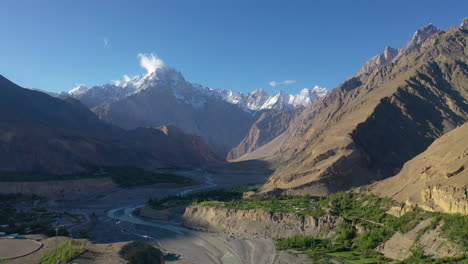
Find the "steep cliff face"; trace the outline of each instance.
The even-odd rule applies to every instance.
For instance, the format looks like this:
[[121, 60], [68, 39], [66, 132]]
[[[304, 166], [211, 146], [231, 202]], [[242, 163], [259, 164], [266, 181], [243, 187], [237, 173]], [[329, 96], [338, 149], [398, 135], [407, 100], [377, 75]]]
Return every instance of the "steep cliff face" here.
[[[404, 163], [426, 149], [434, 140], [468, 120], [468, 61], [467, 46], [468, 32], [460, 28], [453, 27], [444, 32], [435, 33], [416, 48], [405, 52], [392, 63], [365, 75], [354, 76], [334, 90], [321, 101], [307, 108], [292, 121], [288, 130], [281, 135], [282, 141], [273, 140], [252, 153], [260, 152], [266, 149], [273, 149], [266, 156], [276, 157], [282, 160], [279, 168], [262, 189], [261, 193], [275, 193], [323, 195], [355, 186], [362, 185], [391, 176], [399, 172]], [[279, 144], [272, 148], [271, 143]]]
[[406, 163], [403, 168], [397, 175], [374, 184], [369, 187], [370, 190], [378, 195], [390, 197], [401, 202], [419, 206], [427, 210], [454, 213], [468, 214], [468, 123], [462, 126], [457, 128], [438, 139], [425, 151]]
[[274, 213], [264, 210], [259, 209], [251, 210], [238, 210], [219, 207], [211, 207], [194, 205], [186, 208], [185, 212], [182, 217], [185, 225], [194, 228], [199, 228], [217, 231], [224, 231], [254, 236], [267, 237], [287, 237], [296, 234], [312, 235], [316, 237], [330, 237], [334, 232], [333, 228], [344, 220], [342, 218], [329, 215], [325, 215], [321, 217], [306, 216], [305, 217], [290, 213]]
[[296, 108], [298, 109], [291, 110], [268, 112], [263, 113], [257, 121], [253, 124], [245, 138], [240, 143], [237, 147], [231, 150], [228, 155], [228, 160], [234, 160], [240, 158], [245, 154], [254, 151], [272, 140], [287, 130], [292, 120], [303, 108]]

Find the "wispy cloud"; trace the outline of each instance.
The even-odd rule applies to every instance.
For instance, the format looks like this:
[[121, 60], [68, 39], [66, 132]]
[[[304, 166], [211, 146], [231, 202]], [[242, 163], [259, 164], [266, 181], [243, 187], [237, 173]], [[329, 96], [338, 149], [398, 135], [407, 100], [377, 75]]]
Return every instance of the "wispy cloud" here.
[[281, 85], [286, 85], [295, 84], [296, 82], [296, 80], [286, 80], [282, 81], [271, 81], [269, 84], [270, 86], [275, 87]]
[[138, 54], [138, 58], [140, 59], [140, 63], [141, 67], [145, 68], [149, 74], [150, 73], [155, 72], [157, 69], [162, 68], [166, 65], [165, 64], [164, 61], [159, 58], [159, 57], [152, 53], [148, 54]]
[[[155, 72], [157, 69], [165, 67], [165, 64], [163, 60], [162, 60], [156, 55], [152, 53], [147, 54], [141, 53], [137, 55], [137, 56], [139, 60], [140, 66], [146, 70], [148, 75], [149, 74]], [[125, 84], [126, 83], [131, 82], [135, 82], [145, 76], [143, 75], [136, 75], [132, 77], [127, 74], [123, 74], [123, 80], [113, 80], [114, 85], [120, 86]]]
[[104, 47], [108, 47], [109, 45], [109, 38], [105, 37], [103, 40], [104, 44]]
[[125, 82], [129, 82], [131, 79], [131, 77], [126, 74], [124, 75], [123, 76]]

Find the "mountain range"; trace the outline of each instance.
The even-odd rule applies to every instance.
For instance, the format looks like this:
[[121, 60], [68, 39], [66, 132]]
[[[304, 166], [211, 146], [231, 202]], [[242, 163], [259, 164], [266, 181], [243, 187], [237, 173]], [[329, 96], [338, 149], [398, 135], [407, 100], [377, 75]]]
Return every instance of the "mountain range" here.
[[[281, 91], [271, 96], [262, 88], [247, 94], [218, 89], [212, 89], [186, 81], [180, 72], [166, 65], [145, 74], [114, 83], [91, 87], [81, 85], [59, 96], [22, 88], [0, 76], [0, 155], [7, 158], [0, 160], [0, 171], [47, 171], [55, 173], [69, 173], [86, 169], [84, 165], [117, 166], [130, 165], [150, 169], [166, 167], [194, 167], [218, 165], [226, 161], [261, 160], [268, 162], [276, 171], [255, 195], [304, 194], [319, 196], [370, 184], [366, 188], [380, 195], [418, 204], [430, 209], [466, 213], [466, 165], [468, 149], [463, 145], [468, 117], [468, 19], [459, 26], [441, 30], [431, 24], [416, 31], [407, 45], [399, 50], [387, 46], [383, 52], [370, 59], [352, 76], [330, 92], [320, 87], [305, 89], [294, 96]], [[447, 200], [459, 201], [447, 205]]]
[[101, 120], [86, 107], [77, 100], [70, 97], [56, 98], [41, 92], [23, 88], [0, 76], [0, 143], [0, 171], [13, 172], [45, 172], [57, 174], [66, 174], [85, 171], [87, 166], [136, 166], [148, 169], [172, 167], [185, 167], [202, 166], [222, 162], [211, 150], [202, 138], [186, 134], [170, 127], [155, 128], [151, 127], [126, 130], [119, 128]]
[[295, 95], [280, 91], [273, 95], [269, 95], [263, 88], [258, 89], [251, 92], [246, 95], [240, 92], [236, 93], [230, 90], [224, 89], [213, 89], [205, 87], [199, 84], [190, 83], [185, 80], [181, 73], [169, 66], [165, 65], [153, 72], [143, 75], [138, 75], [132, 78], [128, 78], [124, 81], [115, 81], [114, 84], [107, 84], [90, 87], [80, 84], [66, 93], [69, 95], [81, 101], [90, 108], [92, 108], [102, 103], [111, 103], [139, 93], [146, 89], [158, 89], [166, 84], [176, 98], [196, 108], [202, 107], [206, 101], [220, 99], [232, 104], [237, 105], [246, 111], [251, 112], [262, 110], [273, 110], [292, 109], [299, 106], [308, 106], [319, 98], [324, 97], [327, 93], [327, 89], [317, 86], [311, 89], [305, 88]]
[[125, 129], [134, 129], [138, 127], [157, 126], [172, 124], [191, 134], [202, 136], [220, 157], [226, 157], [230, 150], [238, 145], [262, 112], [269, 111], [292, 109], [309, 105], [318, 99], [326, 95], [327, 89], [316, 86], [312, 89], [303, 89], [298, 95], [290, 95], [281, 91], [274, 95], [270, 95], [263, 89], [256, 90], [246, 95], [228, 90], [210, 89], [197, 84], [193, 84], [185, 80], [181, 73], [166, 65], [165, 65], [145, 75], [138, 75], [121, 82], [96, 86], [90, 88], [80, 85], [69, 91], [68, 95], [77, 99], [86, 105], [101, 119]]
[[375, 64], [375, 56], [366, 65], [377, 65], [351, 77], [318, 102], [306, 108], [294, 117], [286, 131], [252, 152], [245, 154], [241, 159], [263, 159], [276, 161], [278, 169], [261, 190], [260, 194], [299, 194], [322, 195], [363, 185], [398, 174], [405, 163], [424, 151], [432, 142], [446, 133], [467, 122], [468, 118], [468, 56], [466, 52], [468, 35], [467, 27], [463, 25], [459, 27], [453, 27], [444, 31], [437, 29], [430, 25], [417, 31], [409, 45], [390, 56], [389, 50], [379, 57], [387, 58], [390, 62]]

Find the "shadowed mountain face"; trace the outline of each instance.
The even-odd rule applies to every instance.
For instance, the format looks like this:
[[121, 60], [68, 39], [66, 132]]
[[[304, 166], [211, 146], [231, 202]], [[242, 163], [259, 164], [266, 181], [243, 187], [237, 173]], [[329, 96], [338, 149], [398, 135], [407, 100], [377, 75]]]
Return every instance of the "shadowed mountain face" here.
[[[98, 118], [77, 100], [70, 98], [58, 99], [43, 93], [22, 88], [0, 76], [0, 140], [0, 171], [45, 171], [55, 173], [69, 173], [83, 170], [83, 165], [124, 166], [137, 166], [150, 169], [154, 168], [172, 166], [200, 166], [218, 159], [200, 139], [183, 133], [178, 133], [184, 145], [169, 135], [160, 130], [150, 129], [141, 129], [137, 131], [126, 131], [108, 124]], [[173, 159], [168, 154], [178, 153], [185, 151], [187, 155], [181, 156], [177, 154], [178, 159]], [[149, 130], [143, 137], [141, 132]], [[165, 146], [163, 152], [158, 146]], [[204, 153], [201, 157], [199, 152]]]
[[[268, 155], [282, 159], [279, 168], [262, 190], [264, 192], [297, 194], [302, 193], [321, 195], [365, 184], [391, 176], [399, 172], [404, 163], [426, 149], [434, 140], [468, 120], [468, 56], [466, 52], [467, 46], [468, 32], [463, 28], [452, 27], [445, 32], [433, 32], [431, 36], [419, 42], [415, 49], [406, 49], [393, 63], [385, 65], [368, 73], [352, 77], [333, 91], [321, 101], [307, 108], [291, 122], [289, 129], [281, 135], [281, 140], [275, 140], [259, 148], [257, 152], [273, 149]], [[280, 144], [275, 147], [270, 144]]]

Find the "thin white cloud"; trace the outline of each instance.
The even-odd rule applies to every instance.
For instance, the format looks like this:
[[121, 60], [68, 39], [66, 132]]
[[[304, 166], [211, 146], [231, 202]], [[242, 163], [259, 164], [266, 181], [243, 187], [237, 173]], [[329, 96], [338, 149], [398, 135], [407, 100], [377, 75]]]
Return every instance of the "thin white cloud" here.
[[[137, 55], [140, 61], [140, 66], [145, 69], [146, 69], [147, 73], [148, 74], [149, 74], [156, 71], [157, 69], [165, 67], [165, 63], [156, 55], [152, 53], [148, 54], [144, 54], [142, 53]], [[123, 74], [123, 80], [113, 80], [114, 85], [118, 86], [122, 86], [126, 83], [133, 82], [135, 82], [142, 78], [145, 75], [136, 75], [132, 77], [127, 74]]]
[[103, 39], [104, 43], [104, 47], [108, 47], [109, 43], [109, 38], [106, 37]]
[[132, 78], [130, 77], [126, 74], [124, 76], [123, 74], [124, 81], [127, 82], [131, 81]]
[[[119, 86], [124, 85], [122, 84], [127, 83], [131, 81], [132, 81], [132, 77], [128, 76], [130, 75], [124, 74], [123, 77], [123, 81], [121, 80], [113, 80], [114, 85]], [[134, 79], [136, 77], [135, 75]]]
[[295, 84], [296, 82], [296, 80], [286, 80], [282, 81], [271, 81], [269, 84], [270, 86], [275, 87], [281, 85], [286, 85]]
[[138, 58], [140, 59], [140, 66], [146, 69], [148, 74], [156, 71], [157, 69], [162, 68], [165, 66], [165, 63], [157, 56], [151, 53], [149, 54], [138, 54]]

